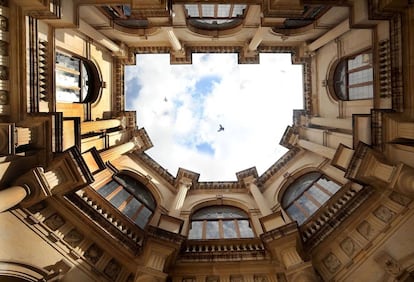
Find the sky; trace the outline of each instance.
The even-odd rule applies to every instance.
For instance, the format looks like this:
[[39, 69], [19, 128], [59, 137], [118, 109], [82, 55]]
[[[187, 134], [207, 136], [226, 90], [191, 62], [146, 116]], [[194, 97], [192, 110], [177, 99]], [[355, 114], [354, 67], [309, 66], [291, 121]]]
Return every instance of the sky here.
[[[137, 55], [136, 66], [125, 66], [126, 110], [137, 110], [137, 124], [139, 128], [144, 127], [154, 146], [145, 152], [175, 177], [179, 167], [201, 174], [199, 181], [235, 181], [238, 172], [255, 166], [260, 176], [288, 150], [278, 144], [287, 126], [292, 124], [293, 109], [303, 109], [302, 65], [291, 65], [291, 54], [260, 54], [260, 64], [237, 64], [237, 54], [193, 54], [193, 65], [169, 65], [169, 54]], [[225, 129], [219, 131], [220, 125]]]

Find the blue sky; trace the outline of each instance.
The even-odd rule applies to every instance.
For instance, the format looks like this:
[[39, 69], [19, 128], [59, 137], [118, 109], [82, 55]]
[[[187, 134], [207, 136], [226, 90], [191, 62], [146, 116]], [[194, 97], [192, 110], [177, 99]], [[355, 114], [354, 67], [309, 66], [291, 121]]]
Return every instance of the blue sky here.
[[[291, 65], [290, 54], [262, 54], [260, 58], [261, 64], [253, 65], [237, 65], [237, 54], [193, 54], [193, 65], [169, 65], [169, 54], [153, 54], [149, 55], [137, 55], [137, 66], [126, 66], [125, 78], [126, 84], [126, 110], [136, 110], [138, 126], [146, 129], [155, 147], [145, 151], [174, 176], [180, 167], [199, 173], [201, 181], [224, 181], [237, 179], [234, 173], [255, 166], [260, 174], [270, 167], [287, 150], [278, 145], [286, 126], [292, 124], [292, 109], [303, 109], [302, 65]], [[224, 126], [224, 131], [218, 131], [220, 123]]]

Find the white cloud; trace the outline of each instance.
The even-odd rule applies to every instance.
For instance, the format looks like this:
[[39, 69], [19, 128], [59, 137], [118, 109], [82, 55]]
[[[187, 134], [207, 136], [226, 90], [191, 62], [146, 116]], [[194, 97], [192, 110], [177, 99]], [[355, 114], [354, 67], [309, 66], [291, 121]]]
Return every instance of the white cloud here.
[[[138, 126], [145, 127], [155, 146], [146, 152], [175, 176], [178, 166], [200, 173], [200, 180], [235, 180], [235, 172], [255, 166], [260, 174], [272, 165], [286, 150], [278, 145], [286, 126], [292, 124], [292, 109], [302, 108], [303, 93], [302, 86], [302, 66], [290, 64], [290, 54], [261, 54], [261, 65], [237, 65], [237, 57], [233, 54], [193, 54], [193, 65], [169, 65], [169, 55], [138, 55], [137, 66], [126, 67], [126, 87], [129, 93], [134, 93], [133, 87], [139, 87], [139, 94], [135, 98], [127, 97], [127, 105], [133, 105], [131, 110], [137, 110]], [[206, 143], [210, 145], [215, 154], [197, 151], [195, 146]], [[223, 124], [225, 131], [217, 132], [219, 124]], [[139, 83], [128, 83], [138, 79]]]

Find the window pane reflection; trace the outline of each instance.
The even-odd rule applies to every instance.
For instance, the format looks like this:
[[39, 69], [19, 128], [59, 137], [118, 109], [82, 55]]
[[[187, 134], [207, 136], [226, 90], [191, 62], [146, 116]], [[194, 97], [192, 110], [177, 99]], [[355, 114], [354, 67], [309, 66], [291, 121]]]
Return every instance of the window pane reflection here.
[[241, 238], [250, 238], [254, 237], [253, 231], [252, 230], [250, 226], [250, 224], [248, 220], [238, 220], [238, 222], [240, 233]]
[[191, 218], [191, 228], [189, 232], [189, 239], [216, 239], [223, 238], [221, 239], [234, 238], [249, 238], [254, 237], [254, 233], [250, 225], [249, 216], [242, 210], [238, 208], [230, 206], [209, 206], [196, 211]]
[[[319, 173], [309, 173], [300, 177], [291, 184], [287, 189], [282, 199], [282, 205], [292, 220], [296, 220], [300, 225], [311, 216], [335, 194], [341, 187], [340, 185], [333, 181], [328, 179], [327, 177]], [[298, 195], [298, 191], [302, 192]]]
[[197, 221], [191, 223], [191, 228], [189, 234], [189, 239], [200, 239], [202, 238], [203, 222]]
[[223, 221], [223, 232], [224, 238], [237, 238], [237, 234], [234, 221]]
[[215, 239], [219, 238], [219, 230], [218, 226], [219, 226], [217, 221], [209, 221], [207, 222], [206, 231], [206, 239]]

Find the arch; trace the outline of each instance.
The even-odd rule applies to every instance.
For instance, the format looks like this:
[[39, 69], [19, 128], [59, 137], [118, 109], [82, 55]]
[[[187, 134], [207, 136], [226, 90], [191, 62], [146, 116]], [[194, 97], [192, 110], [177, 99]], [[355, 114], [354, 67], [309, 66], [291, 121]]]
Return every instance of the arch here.
[[43, 269], [33, 265], [21, 262], [13, 261], [0, 261], [0, 281], [14, 281], [12, 282], [28, 281], [32, 282], [45, 281], [49, 273], [49, 272]]
[[337, 101], [341, 100], [342, 101], [361, 100], [372, 99], [374, 95], [374, 85], [373, 81], [374, 77], [373, 58], [372, 49], [365, 49], [347, 56], [341, 57], [331, 64], [327, 81], [328, 91], [332, 98]]
[[113, 175], [111, 180], [102, 186], [98, 188], [96, 192], [113, 206], [113, 207], [117, 209], [136, 225], [142, 229], [145, 229], [153, 217], [158, 205], [153, 195], [145, 183], [138, 180], [135, 175], [132, 174], [125, 171], [121, 171]]
[[234, 205], [236, 202], [231, 200], [227, 201], [219, 199], [199, 203], [196, 207], [193, 207], [189, 220], [188, 235], [189, 239], [220, 239], [243, 238], [251, 238], [256, 237], [250, 215], [246, 207], [240, 208], [240, 204]]
[[164, 201], [163, 197], [158, 188], [151, 180], [138, 171], [130, 169], [124, 168], [125, 169], [121, 169], [118, 173], [125, 174], [130, 176], [134, 178], [138, 181], [145, 185], [147, 189], [151, 192], [152, 196], [154, 197], [157, 204], [163, 206]]
[[245, 15], [249, 5], [241, 4], [185, 4], [184, 8], [186, 16], [188, 28], [195, 33], [207, 36], [224, 36], [236, 33], [241, 30]]
[[297, 221], [299, 225], [303, 224], [305, 222], [335, 194], [341, 188], [341, 184], [335, 181], [322, 172], [317, 169], [305, 172], [303, 172], [295, 177], [290, 182], [286, 183], [282, 193], [280, 193], [280, 203], [283, 210], [293, 221]]
[[74, 55], [63, 51], [58, 51], [56, 54], [56, 68], [55, 72], [56, 82], [56, 101], [64, 102], [85, 103], [93, 103], [100, 99], [102, 92], [102, 76], [100, 71], [97, 66], [93, 61], [78, 55]]

